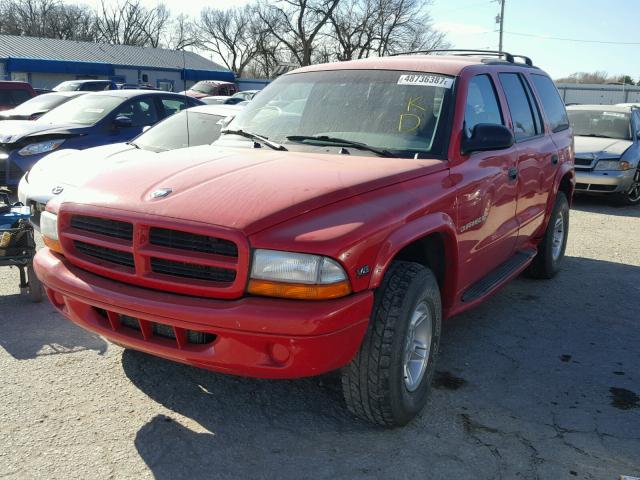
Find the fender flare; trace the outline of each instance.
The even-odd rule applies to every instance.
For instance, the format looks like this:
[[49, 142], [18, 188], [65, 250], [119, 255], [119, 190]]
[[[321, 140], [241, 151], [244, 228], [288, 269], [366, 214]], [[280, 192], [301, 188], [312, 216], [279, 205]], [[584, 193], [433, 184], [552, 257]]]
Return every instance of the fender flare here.
[[384, 276], [394, 258], [406, 246], [416, 241], [433, 234], [438, 234], [442, 235], [446, 257], [445, 268], [446, 273], [442, 290], [444, 303], [449, 304], [454, 295], [457, 282], [458, 258], [456, 227], [452, 218], [444, 213], [431, 213], [409, 222], [392, 232], [383, 242], [378, 252], [369, 285], [369, 289], [375, 289], [380, 285]]
[[[553, 195], [550, 195], [549, 197], [545, 215], [545, 226], [549, 219], [553, 209], [559, 188], [563, 178], [568, 174], [570, 175], [570, 180], [572, 187], [572, 194], [575, 189], [575, 171], [573, 168], [573, 166], [565, 163], [558, 171], [554, 179], [553, 190]], [[567, 198], [570, 205], [571, 205], [571, 198]]]

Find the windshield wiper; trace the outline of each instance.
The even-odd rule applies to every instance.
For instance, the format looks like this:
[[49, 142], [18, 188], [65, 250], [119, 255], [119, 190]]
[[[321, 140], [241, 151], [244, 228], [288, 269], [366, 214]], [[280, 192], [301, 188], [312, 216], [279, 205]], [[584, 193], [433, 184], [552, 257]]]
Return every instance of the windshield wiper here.
[[322, 135], [316, 136], [294, 135], [292, 136], [286, 136], [287, 140], [295, 142], [300, 142], [315, 141], [323, 143], [328, 143], [340, 145], [362, 150], [366, 150], [374, 153], [379, 156], [386, 157], [397, 157], [388, 150], [371, 146], [364, 143], [340, 138]]
[[271, 148], [275, 150], [282, 151], [288, 151], [284, 146], [274, 142], [269, 141], [267, 137], [261, 136], [261, 135], [248, 132], [239, 129], [237, 130], [222, 130], [221, 133], [224, 134], [230, 134], [242, 136], [266, 145]]
[[132, 141], [131, 142], [127, 142], [126, 144], [131, 146], [137, 149], [141, 149], [141, 147]]

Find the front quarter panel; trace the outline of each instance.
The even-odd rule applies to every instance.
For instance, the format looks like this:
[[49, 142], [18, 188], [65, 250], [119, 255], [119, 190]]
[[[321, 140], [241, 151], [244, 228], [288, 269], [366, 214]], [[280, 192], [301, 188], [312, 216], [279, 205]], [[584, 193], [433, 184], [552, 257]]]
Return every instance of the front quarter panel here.
[[454, 194], [449, 182], [448, 169], [350, 198], [341, 202], [315, 210], [283, 223], [273, 226], [250, 237], [251, 248], [262, 248], [325, 255], [339, 260], [347, 272], [354, 292], [365, 290], [376, 287], [397, 251], [413, 239], [421, 237], [435, 229], [450, 229], [454, 207]]

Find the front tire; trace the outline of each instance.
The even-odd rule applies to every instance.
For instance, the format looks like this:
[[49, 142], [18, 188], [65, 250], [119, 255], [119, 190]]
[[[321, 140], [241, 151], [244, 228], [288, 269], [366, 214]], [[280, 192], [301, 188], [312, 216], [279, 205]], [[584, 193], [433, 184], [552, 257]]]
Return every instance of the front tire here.
[[639, 166], [635, 173], [632, 185], [630, 187], [626, 192], [620, 193], [616, 195], [615, 200], [618, 205], [627, 206], [631, 206], [640, 204], [640, 168]]
[[542, 240], [538, 246], [538, 253], [526, 271], [527, 275], [534, 278], [547, 279], [553, 278], [558, 272], [565, 253], [567, 242], [569, 227], [569, 206], [568, 201], [564, 193], [559, 191], [544, 235]]
[[431, 381], [434, 373], [440, 338], [442, 313], [439, 287], [434, 274], [424, 266], [413, 262], [397, 261], [392, 263], [376, 295], [370, 323], [359, 352], [349, 365], [342, 369], [342, 384], [345, 400], [350, 411], [361, 418], [386, 427], [405, 425], [420, 412], [426, 403]]

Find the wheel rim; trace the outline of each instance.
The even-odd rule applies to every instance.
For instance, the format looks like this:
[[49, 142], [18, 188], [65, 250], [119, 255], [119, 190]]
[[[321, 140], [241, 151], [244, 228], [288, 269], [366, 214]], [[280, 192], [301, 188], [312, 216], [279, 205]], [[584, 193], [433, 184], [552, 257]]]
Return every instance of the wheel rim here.
[[430, 353], [432, 337], [432, 314], [427, 304], [424, 300], [417, 305], [412, 314], [406, 337], [404, 353], [404, 380], [407, 390], [414, 392], [419, 386], [423, 378], [428, 364]]
[[635, 174], [633, 183], [630, 188], [628, 192], [628, 198], [631, 202], [635, 202], [640, 200], [640, 169], [638, 169]]
[[558, 260], [561, 254], [564, 241], [565, 225], [564, 216], [562, 212], [559, 212], [554, 225], [552, 247], [552, 255], [554, 261]]

